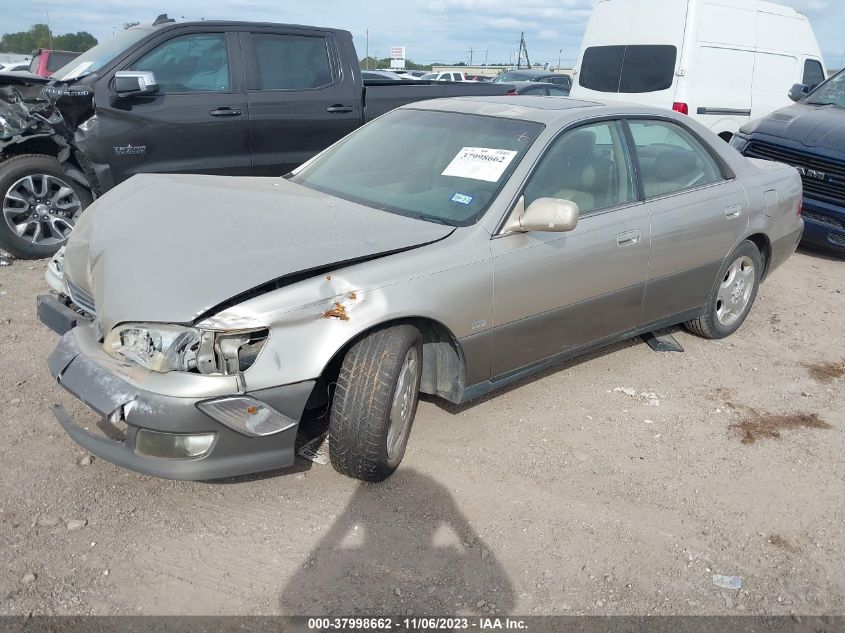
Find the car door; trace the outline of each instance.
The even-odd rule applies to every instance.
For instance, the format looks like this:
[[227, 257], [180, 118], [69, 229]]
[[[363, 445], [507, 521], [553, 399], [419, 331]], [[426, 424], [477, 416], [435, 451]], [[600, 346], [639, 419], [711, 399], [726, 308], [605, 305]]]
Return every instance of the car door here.
[[315, 155], [359, 126], [362, 121], [363, 94], [348, 69], [342, 67], [338, 46], [331, 33], [319, 30], [278, 28], [252, 31], [242, 34], [246, 65], [247, 98], [249, 105], [254, 170], [257, 175], [283, 175]]
[[645, 325], [686, 313], [705, 304], [723, 262], [748, 226], [748, 203], [745, 191], [715, 151], [684, 125], [675, 121], [643, 118], [627, 121], [637, 157], [643, 192], [651, 219], [652, 248], [641, 323]]
[[492, 376], [498, 376], [542, 363], [546, 359], [564, 354], [632, 329], [639, 320], [649, 256], [649, 218], [644, 204], [638, 200], [623, 126], [617, 121], [599, 121], [565, 131], [550, 144], [527, 181], [521, 196], [526, 206], [538, 198], [549, 197], [575, 201], [582, 214], [574, 230], [564, 233], [540, 232], [500, 234], [491, 241], [494, 275]]
[[109, 163], [114, 185], [134, 174], [144, 172], [169, 173], [246, 174], [252, 165], [246, 99], [242, 88], [241, 63], [235, 34], [218, 28], [206, 30], [170, 30], [145, 45], [117, 70], [152, 71], [161, 90], [153, 96], [116, 100], [109, 79], [98, 83], [96, 98], [100, 135], [109, 154], [94, 161]]

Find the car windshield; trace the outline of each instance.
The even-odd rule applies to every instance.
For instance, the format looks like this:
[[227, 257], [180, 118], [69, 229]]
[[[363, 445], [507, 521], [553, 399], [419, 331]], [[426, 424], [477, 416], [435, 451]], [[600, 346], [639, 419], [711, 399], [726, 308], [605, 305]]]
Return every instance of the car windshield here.
[[478, 221], [543, 128], [540, 123], [477, 115], [407, 109], [392, 111], [358, 130], [295, 172], [291, 178], [293, 182], [347, 200], [388, 212], [454, 226], [466, 226]]
[[104, 40], [100, 43], [69, 62], [54, 73], [54, 78], [60, 81], [66, 81], [78, 78], [96, 72], [120, 54], [157, 29], [150, 27], [133, 27], [116, 33], [115, 35]]
[[833, 105], [839, 107], [845, 107], [845, 72], [841, 72], [822, 85], [808, 97], [805, 103], [817, 105]]
[[531, 76], [525, 73], [515, 72], [505, 72], [494, 79], [494, 83], [504, 83], [516, 81], [524, 81], [531, 80]]

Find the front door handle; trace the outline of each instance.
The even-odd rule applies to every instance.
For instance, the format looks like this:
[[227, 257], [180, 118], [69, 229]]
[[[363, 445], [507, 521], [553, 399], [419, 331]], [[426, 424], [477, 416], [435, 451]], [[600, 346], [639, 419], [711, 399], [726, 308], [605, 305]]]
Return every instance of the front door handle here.
[[350, 113], [354, 111], [354, 107], [346, 106], [340, 104], [336, 104], [329, 107], [325, 110], [329, 113]]
[[242, 116], [242, 110], [233, 109], [228, 107], [220, 107], [209, 112], [210, 116], [221, 117], [231, 117]]
[[726, 208], [724, 213], [726, 218], [730, 219], [738, 217], [741, 215], [742, 208], [740, 205], [737, 205]]
[[634, 230], [632, 231], [625, 232], [617, 235], [617, 245], [620, 247], [624, 247], [631, 246], [636, 244], [640, 241], [641, 235], [640, 230]]

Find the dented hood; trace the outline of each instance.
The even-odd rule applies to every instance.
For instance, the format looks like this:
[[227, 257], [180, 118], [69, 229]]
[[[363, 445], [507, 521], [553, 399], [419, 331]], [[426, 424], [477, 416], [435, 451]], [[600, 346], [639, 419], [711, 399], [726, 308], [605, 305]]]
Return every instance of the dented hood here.
[[109, 192], [87, 209], [78, 222], [66, 246], [64, 268], [67, 279], [93, 296], [99, 321], [106, 331], [120, 322], [133, 321], [188, 323], [230, 298], [285, 276], [368, 258], [437, 241], [449, 235], [454, 228], [384, 212], [329, 196], [278, 178], [232, 177], [189, 175], [137, 175]]

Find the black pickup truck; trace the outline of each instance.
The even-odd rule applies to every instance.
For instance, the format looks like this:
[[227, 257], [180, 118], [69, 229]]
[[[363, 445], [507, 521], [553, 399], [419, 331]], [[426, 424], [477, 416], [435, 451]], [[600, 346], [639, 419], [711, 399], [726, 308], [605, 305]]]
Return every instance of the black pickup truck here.
[[0, 247], [21, 258], [48, 257], [66, 240], [80, 212], [96, 197], [138, 172], [166, 172], [241, 175], [283, 175], [370, 119], [406, 103], [439, 97], [504, 94], [511, 88], [501, 84], [406, 81], [365, 82], [362, 78], [351, 34], [342, 30], [294, 25], [221, 21], [176, 23], [162, 15], [151, 25], [133, 27], [108, 38], [55, 73], [51, 80], [31, 75], [0, 75], [0, 198], [4, 214], [0, 224]]
[[731, 144], [747, 157], [765, 159], [789, 164], [797, 168], [801, 174], [804, 188], [803, 215], [805, 226], [801, 243], [845, 256], [845, 70], [814, 88], [796, 83], [788, 96], [797, 103], [747, 124], [733, 137]]

